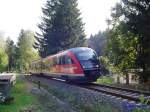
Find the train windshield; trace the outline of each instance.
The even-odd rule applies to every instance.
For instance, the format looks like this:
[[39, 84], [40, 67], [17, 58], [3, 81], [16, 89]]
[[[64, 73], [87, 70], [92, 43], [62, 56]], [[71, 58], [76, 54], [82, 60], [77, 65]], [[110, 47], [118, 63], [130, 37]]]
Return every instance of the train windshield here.
[[91, 49], [86, 50], [88, 49], [81, 51], [77, 53], [76, 54], [76, 55], [79, 61], [80, 60], [93, 60], [97, 59], [97, 55], [95, 51]]

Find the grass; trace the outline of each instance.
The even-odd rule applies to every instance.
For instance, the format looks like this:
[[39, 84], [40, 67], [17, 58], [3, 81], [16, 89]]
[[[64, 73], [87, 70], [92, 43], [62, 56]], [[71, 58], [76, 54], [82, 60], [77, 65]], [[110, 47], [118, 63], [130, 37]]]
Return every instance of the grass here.
[[105, 76], [101, 77], [97, 80], [97, 83], [102, 84], [113, 84], [114, 83], [114, 79], [112, 77], [108, 77]]
[[21, 109], [26, 108], [33, 105], [36, 101], [36, 97], [28, 92], [27, 89], [27, 84], [26, 82], [21, 80], [17, 80], [17, 82], [13, 88], [12, 87], [11, 94], [14, 98], [14, 99], [13, 103], [9, 104], [10, 105], [0, 104], [0, 112], [19, 112]]

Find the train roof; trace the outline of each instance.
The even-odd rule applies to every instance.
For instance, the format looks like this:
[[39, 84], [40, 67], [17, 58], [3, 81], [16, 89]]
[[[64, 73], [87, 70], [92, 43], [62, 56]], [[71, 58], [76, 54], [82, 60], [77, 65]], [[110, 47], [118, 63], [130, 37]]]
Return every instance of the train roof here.
[[88, 50], [93, 50], [91, 48], [85, 47], [75, 47], [77, 48], [72, 48], [62, 51], [59, 52], [55, 54], [48, 56], [45, 58], [44, 59], [50, 58], [53, 57], [58, 56], [63, 54], [63, 55], [69, 52], [72, 52], [76, 54], [77, 53], [82, 52]]
[[75, 47], [77, 48], [72, 48], [62, 51], [61, 51], [56, 54], [51, 55], [46, 57], [46, 58], [51, 57], [55, 57], [57, 54], [57, 56], [63, 54], [65, 54], [69, 52], [77, 53], [89, 50], [93, 50], [91, 48], [85, 47]]
[[71, 48], [66, 51], [70, 51], [74, 53], [80, 52], [88, 50], [93, 50], [91, 48], [85, 47], [77, 47], [75, 48]]
[[[61, 51], [56, 54], [48, 56], [44, 58], [42, 58], [42, 60], [45, 60], [59, 55], [68, 53], [69, 51], [75, 53], [75, 54], [81, 52], [89, 50], [93, 50], [91, 48], [85, 47], [75, 47], [77, 48], [72, 48], [62, 51]], [[38, 59], [40, 60], [35, 60], [30, 63], [36, 63], [41, 61], [41, 59]]]

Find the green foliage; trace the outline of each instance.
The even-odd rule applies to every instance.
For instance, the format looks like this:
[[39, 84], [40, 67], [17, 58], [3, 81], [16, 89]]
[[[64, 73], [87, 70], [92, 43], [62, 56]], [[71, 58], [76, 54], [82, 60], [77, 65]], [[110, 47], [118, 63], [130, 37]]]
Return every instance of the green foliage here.
[[106, 68], [109, 69], [109, 64], [110, 66], [108, 57], [101, 56], [100, 55], [99, 60], [101, 64], [102, 65]]
[[99, 59], [102, 66], [104, 68], [108, 70], [110, 70], [110, 72], [120, 74], [120, 72], [121, 72], [119, 68], [113, 65], [110, 60], [111, 57], [108, 58], [107, 56], [100, 56], [100, 58]]
[[132, 111], [134, 112], [150, 112], [150, 109], [136, 109], [134, 110]]
[[0, 103], [4, 102], [5, 101], [5, 97], [1, 95], [1, 92], [0, 95]]
[[113, 28], [109, 33], [108, 42], [108, 49], [109, 53], [108, 55], [110, 59], [110, 60], [114, 65], [115, 66], [121, 70], [119, 71], [123, 71], [127, 69], [131, 69], [131, 68], [135, 67], [136, 56], [137, 54], [136, 48], [137, 42], [137, 37], [135, 37], [132, 33], [128, 32], [127, 34], [126, 24], [123, 22], [121, 22], [118, 26]]
[[[150, 101], [150, 100], [145, 100], [143, 93], [140, 97], [140, 103], [144, 104], [148, 106], [148, 104]], [[138, 108], [132, 111], [135, 112], [150, 112], [150, 106], [149, 108], [145, 108], [145, 109]]]
[[108, 75], [109, 73], [109, 71], [111, 67], [111, 65], [109, 61], [108, 57], [104, 56], [100, 56], [99, 59], [101, 66], [101, 73], [104, 75]]
[[[127, 70], [130, 69], [137, 67], [135, 66], [137, 54], [137, 50], [136, 50], [138, 42], [137, 37], [137, 36], [132, 33], [128, 31], [127, 26], [127, 24], [123, 21], [120, 20], [118, 16], [118, 11], [116, 11], [115, 14], [115, 16], [113, 16], [112, 25], [113, 23], [113, 28], [108, 31], [108, 45], [107, 47], [108, 57], [110, 61], [114, 67], [112, 67], [116, 69], [114, 70], [120, 74], [122, 74], [128, 76]], [[115, 9], [120, 11], [120, 7], [117, 5]], [[127, 85], [129, 82], [128, 78], [125, 79], [127, 79], [126, 81]], [[120, 17], [120, 14], [119, 15]]]
[[114, 82], [114, 78], [110, 77], [102, 76], [104, 77], [100, 77], [97, 81], [97, 83], [102, 84], [113, 84]]
[[12, 40], [9, 38], [7, 38], [6, 43], [6, 50], [5, 50], [8, 56], [8, 62], [9, 60], [7, 70], [9, 71], [13, 71], [15, 69], [15, 65], [16, 57], [15, 58], [16, 54], [16, 46], [13, 41], [14, 40]]
[[34, 47], [38, 49], [42, 57], [44, 57], [50, 54], [52, 54], [58, 52], [58, 51], [67, 49], [72, 47], [83, 46], [85, 42], [85, 36], [83, 26], [83, 24], [81, 20], [79, 11], [77, 7], [77, 0], [47, 0], [47, 2], [44, 8], [43, 9], [43, 18], [42, 22], [39, 26], [40, 29], [43, 35], [39, 34], [38, 33], [36, 37], [37, 41], [34, 46]]
[[1, 49], [0, 50], [0, 72], [3, 72], [6, 68], [8, 64], [8, 57], [6, 53]]
[[4, 39], [4, 35], [3, 32], [0, 31], [0, 48], [3, 50], [5, 50], [5, 45], [6, 43]]
[[[150, 55], [150, 40], [149, 36], [150, 36], [149, 30], [150, 24], [149, 19], [150, 21], [150, 1], [144, 0], [122, 0], [122, 3], [118, 3], [113, 9], [112, 7], [112, 15], [111, 13], [112, 19], [111, 23], [113, 27], [113, 28], [110, 32], [109, 38], [110, 40], [110, 49], [112, 45], [113, 46], [112, 49], [112, 54], [118, 54], [120, 55], [115, 55], [110, 57], [116, 57], [119, 59], [113, 58], [112, 58], [116, 66], [117, 66], [121, 69], [128, 69], [136, 66], [136, 68], [141, 68], [144, 70], [142, 71], [147, 71], [149, 69], [150, 63], [150, 59], [149, 61]], [[141, 78], [143, 83], [144, 82], [148, 81], [148, 76], [146, 75], [142, 76], [140, 72], [140, 80]]]
[[106, 32], [99, 32], [99, 33], [93, 36], [94, 35], [91, 35], [88, 41], [88, 46], [95, 50], [99, 56], [103, 56], [106, 55], [106, 51], [107, 41], [107, 37]]
[[[138, 35], [134, 34], [133, 32], [128, 29], [128, 25], [126, 19], [125, 21], [124, 13], [124, 9], [122, 5], [118, 3], [113, 9], [112, 7], [112, 15], [111, 13], [112, 19], [111, 21], [112, 29], [109, 29], [108, 32], [107, 37], [108, 45], [107, 47], [108, 57], [110, 61], [116, 70], [117, 71], [122, 74], [128, 76], [127, 70], [129, 69], [136, 68], [136, 64], [138, 55], [138, 49], [137, 51], [138, 43]], [[129, 82], [128, 78], [125, 79], [127, 79], [126, 82], [127, 83]]]
[[[138, 39], [137, 38], [138, 44], [137, 50], [138, 54], [137, 59], [137, 63], [138, 67], [143, 69], [144, 71], [149, 69], [150, 65], [150, 59], [149, 61], [150, 55], [150, 35], [149, 31], [150, 25], [149, 19], [150, 21], [150, 1], [148, 0], [131, 0], [133, 1], [125, 0], [127, 1], [123, 1], [123, 13], [125, 17], [125, 19], [127, 26], [128, 30], [134, 34], [137, 35]], [[148, 78], [146, 77], [142, 77], [143, 82], [146, 82]]]
[[16, 51], [16, 59], [17, 57], [16, 66], [17, 66], [19, 70], [23, 71], [28, 70], [29, 66], [29, 62], [30, 64], [31, 62], [32, 61], [39, 58], [37, 52], [33, 49], [34, 39], [34, 33], [30, 31], [27, 30], [27, 31], [22, 30], [20, 33], [20, 35], [18, 39], [18, 43], [17, 43], [18, 45]]
[[[114, 66], [110, 66], [113, 67], [110, 69], [114, 71], [112, 72], [117, 72], [118, 75], [122, 74], [126, 76], [127, 77], [128, 75], [127, 70], [130, 69], [135, 68], [135, 64], [136, 60], [137, 52], [136, 50], [137, 40], [136, 36], [135, 36], [131, 33], [130, 32], [126, 33], [127, 32], [126, 25], [124, 22], [119, 22], [121, 23], [117, 26], [113, 26], [115, 27], [109, 31], [108, 38], [108, 55], [110, 62]], [[126, 78], [126, 84], [130, 83], [129, 82], [128, 78]]]
[[[33, 45], [35, 41], [34, 37], [34, 33], [28, 30], [24, 31], [26, 30], [21, 30], [18, 40], [18, 42], [16, 46], [13, 41], [8, 37], [6, 41], [5, 41], [2, 39], [0, 41], [0, 47], [1, 45], [0, 54], [0, 72], [5, 71], [3, 70], [12, 71], [27, 71], [29, 67], [29, 63], [34, 60], [39, 59], [38, 53], [37, 52], [33, 47]], [[3, 37], [0, 37], [1, 38]]]
[[29, 93], [28, 94], [27, 87], [27, 83], [25, 83], [24, 81], [20, 81], [16, 83], [16, 84], [12, 89], [11, 93], [12, 95], [15, 99], [13, 103], [9, 105], [0, 105], [0, 112], [1, 112], [2, 109], [2, 112], [20, 112], [21, 109], [26, 107], [30, 107], [32, 105], [36, 102], [36, 100], [35, 96], [34, 96]]

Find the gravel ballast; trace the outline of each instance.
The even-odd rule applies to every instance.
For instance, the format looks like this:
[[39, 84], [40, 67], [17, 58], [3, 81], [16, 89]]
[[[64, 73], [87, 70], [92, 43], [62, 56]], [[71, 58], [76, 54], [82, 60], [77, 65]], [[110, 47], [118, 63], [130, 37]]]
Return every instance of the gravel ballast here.
[[54, 81], [56, 80], [47, 79], [39, 77], [32, 76], [28, 76], [27, 79], [34, 83], [39, 84], [39, 80], [40, 81], [41, 89], [43, 89], [49, 92], [46, 94], [50, 94], [52, 98], [59, 102], [58, 104], [63, 106], [61, 107], [69, 108], [70, 111], [75, 112], [131, 112], [137, 105], [136, 106], [135, 102], [131, 102], [118, 98], [108, 95], [98, 92], [93, 91], [76, 86], [70, 85], [62, 82]]

